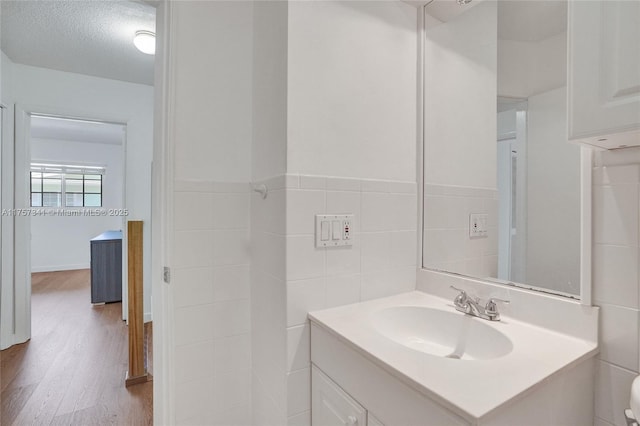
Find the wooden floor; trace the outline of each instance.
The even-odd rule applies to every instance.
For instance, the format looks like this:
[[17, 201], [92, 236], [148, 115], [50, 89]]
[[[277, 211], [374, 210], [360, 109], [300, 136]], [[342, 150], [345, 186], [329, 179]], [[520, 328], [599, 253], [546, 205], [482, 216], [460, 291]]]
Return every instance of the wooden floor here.
[[124, 382], [128, 354], [127, 328], [121, 317], [121, 304], [90, 305], [89, 270], [78, 270], [32, 274], [32, 339], [27, 343], [14, 346], [0, 353], [1, 425], [152, 425], [152, 381], [125, 389]]

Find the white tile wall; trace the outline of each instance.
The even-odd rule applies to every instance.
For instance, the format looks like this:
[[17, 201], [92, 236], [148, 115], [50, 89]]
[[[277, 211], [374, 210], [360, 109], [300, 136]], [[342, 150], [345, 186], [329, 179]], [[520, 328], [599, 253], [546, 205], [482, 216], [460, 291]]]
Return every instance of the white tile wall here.
[[306, 323], [298, 326], [288, 327], [287, 332], [287, 349], [288, 353], [287, 364], [288, 371], [295, 371], [310, 367], [310, 344], [305, 344], [310, 341], [310, 325], [307, 321]]
[[[369, 285], [375, 272], [387, 272], [389, 276], [395, 272], [406, 277], [408, 268], [415, 270], [417, 245], [417, 196], [415, 183], [368, 180], [343, 179], [331, 177], [300, 176], [297, 182], [312, 189], [304, 189], [295, 185], [296, 179], [290, 179], [290, 186], [287, 190], [287, 286], [292, 297], [289, 312], [294, 315], [297, 311], [295, 307], [304, 305], [306, 300], [314, 300], [316, 309], [337, 304], [358, 301], [363, 289]], [[355, 217], [353, 228], [353, 246], [330, 249], [315, 249], [313, 215], [322, 213], [353, 213]], [[394, 293], [415, 286], [414, 276], [410, 285], [402, 280], [395, 279], [385, 284]], [[304, 218], [299, 215], [300, 210], [304, 210]], [[313, 286], [306, 280], [314, 279]], [[307, 208], [312, 202], [314, 210]], [[360, 292], [356, 291], [359, 280]], [[301, 202], [308, 206], [302, 209]], [[344, 283], [344, 292], [339, 286]], [[317, 188], [329, 188], [323, 191]]]
[[199, 421], [209, 419], [214, 415], [212, 408], [213, 404], [213, 380], [209, 377], [201, 377], [195, 380], [180, 382], [179, 380], [176, 385], [175, 395], [176, 424], [195, 424]]
[[202, 304], [208, 304], [213, 303], [215, 298], [214, 293], [214, 277], [215, 273], [213, 267], [198, 267], [192, 268], [175, 269], [173, 273], [173, 278], [175, 282], [182, 283], [182, 290], [174, 293], [174, 303], [176, 308], [180, 308]]
[[174, 293], [176, 392], [176, 423], [181, 424], [248, 424], [251, 416], [251, 374], [249, 233], [249, 189], [248, 184], [180, 181], [175, 183], [174, 203], [175, 236], [172, 286]]
[[[415, 289], [417, 246], [417, 196], [415, 183], [349, 179], [321, 176], [285, 175], [254, 183], [267, 185], [268, 194], [265, 200], [256, 194], [252, 195], [250, 210], [251, 259], [250, 284], [251, 303], [252, 397], [254, 424], [273, 424], [310, 425], [310, 336], [307, 315], [309, 311], [345, 304]], [[330, 249], [315, 249], [315, 215], [324, 213], [354, 214], [355, 219], [352, 225], [353, 246]], [[245, 294], [241, 285], [228, 290], [221, 286], [211, 298], [224, 301], [227, 294]], [[235, 282], [243, 282], [243, 270], [229, 271], [217, 268], [213, 279], [224, 272], [234, 273]], [[200, 281], [208, 279], [209, 275], [202, 271]]]
[[605, 421], [600, 418], [596, 417], [594, 420], [594, 426], [614, 426], [610, 423]]
[[327, 306], [339, 306], [352, 303], [355, 303], [361, 300], [361, 283], [362, 279], [361, 274], [333, 276], [326, 281], [326, 302]]
[[[287, 181], [283, 175], [263, 182], [268, 188], [268, 194], [266, 198], [254, 192], [251, 197], [251, 274], [250, 282], [251, 304], [251, 339], [252, 361], [252, 425], [274, 425], [287, 424], [287, 374], [290, 365], [296, 365], [296, 354], [288, 354], [286, 287], [286, 252], [285, 189]], [[286, 363], [291, 358], [291, 364]]]
[[218, 302], [220, 301], [243, 300], [248, 300], [250, 296], [250, 269], [248, 265], [234, 265], [230, 266], [223, 266], [213, 269], [214, 280], [216, 284], [213, 288], [213, 300]]
[[600, 359], [618, 366], [635, 371], [639, 371], [638, 366], [638, 328], [639, 310], [627, 308], [602, 303], [600, 314]]
[[[273, 392], [273, 383], [276, 379], [269, 382], [269, 386], [263, 384], [262, 379], [254, 373], [252, 383], [252, 425], [275, 425], [286, 424], [287, 421], [286, 414], [276, 401], [277, 397]], [[255, 363], [253, 369], [255, 373]]]
[[290, 417], [311, 410], [311, 378], [310, 367], [293, 371], [288, 373], [287, 380], [288, 397], [287, 406], [287, 416]]
[[311, 311], [327, 308], [326, 299], [326, 294], [325, 277], [311, 279], [290, 281], [287, 282], [287, 326], [290, 327], [305, 324], [307, 321], [307, 313]]
[[[286, 275], [287, 281], [311, 279], [325, 276], [325, 270], [326, 248], [315, 248], [315, 237], [312, 235], [287, 235], [286, 244], [286, 250], [287, 254], [286, 261]], [[314, 228], [312, 226], [312, 233]]]
[[201, 371], [206, 371], [211, 375], [215, 372], [214, 349], [214, 341], [210, 339], [202, 342], [177, 346], [175, 350], [175, 360], [176, 366], [175, 371], [176, 377], [185, 382], [196, 380], [201, 378]]
[[213, 362], [215, 375], [224, 374], [229, 374], [238, 371], [245, 371], [251, 364], [251, 340], [250, 335], [243, 333], [214, 340], [213, 345]]
[[639, 296], [638, 282], [639, 276], [638, 253], [638, 247], [605, 245], [606, 244], [596, 244], [593, 249], [593, 281], [604, 285], [594, 285], [594, 298], [600, 302], [635, 309], [639, 308], [638, 300]]
[[640, 212], [640, 149], [634, 148], [612, 152], [597, 153], [595, 158], [597, 166], [593, 170], [593, 285], [594, 303], [601, 307], [600, 334], [601, 351], [597, 368], [596, 383], [595, 411], [596, 417], [595, 426], [626, 426], [622, 411], [629, 406], [630, 384], [639, 371], [639, 340], [640, 302], [639, 260], [640, 242], [639, 234]]
[[[481, 277], [495, 277], [497, 273], [498, 249], [498, 220], [497, 216], [498, 208], [497, 191], [487, 189], [441, 185], [426, 184], [424, 190], [424, 241], [429, 241], [429, 244], [424, 244], [423, 259], [423, 265], [433, 269], [451, 271], [467, 275]], [[469, 238], [469, 213], [483, 213], [489, 215], [488, 232], [489, 238]]]
[[629, 398], [632, 381], [637, 376], [637, 372], [624, 369], [600, 360], [596, 369], [595, 413], [596, 417], [614, 425], [626, 426], [626, 422], [623, 414], [625, 409], [629, 407]]
[[[310, 373], [310, 347], [307, 315], [309, 311], [351, 303], [415, 289], [417, 254], [417, 184], [410, 182], [396, 182], [373, 180], [344, 179], [335, 177], [288, 175], [286, 179], [280, 179], [280, 185], [286, 187], [286, 221], [287, 361], [287, 416], [290, 425], [310, 425]], [[353, 243], [351, 247], [327, 248], [314, 248], [314, 215], [323, 213], [354, 214], [352, 229]]]
[[310, 426], [311, 424], [311, 411], [309, 410], [302, 413], [293, 416], [289, 416], [287, 426]]

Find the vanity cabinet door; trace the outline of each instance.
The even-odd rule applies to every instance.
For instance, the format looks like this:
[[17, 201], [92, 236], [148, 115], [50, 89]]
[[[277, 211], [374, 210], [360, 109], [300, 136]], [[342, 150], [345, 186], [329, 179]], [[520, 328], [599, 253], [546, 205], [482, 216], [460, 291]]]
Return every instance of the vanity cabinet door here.
[[312, 365], [312, 426], [367, 426], [367, 410], [347, 394], [333, 381], [316, 367]]
[[381, 422], [374, 416], [373, 416], [371, 412], [368, 412], [367, 422], [367, 426], [384, 426], [382, 422]]
[[630, 146], [640, 145], [640, 1], [597, 0], [595, 1], [568, 1], [568, 40], [568, 123], [569, 139], [608, 149]]

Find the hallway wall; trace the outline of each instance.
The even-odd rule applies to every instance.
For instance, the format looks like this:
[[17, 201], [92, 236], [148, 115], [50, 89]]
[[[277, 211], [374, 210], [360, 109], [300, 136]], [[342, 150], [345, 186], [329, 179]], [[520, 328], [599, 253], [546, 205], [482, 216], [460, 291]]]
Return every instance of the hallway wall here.
[[[100, 78], [13, 63], [6, 55], [2, 54], [2, 70], [3, 102], [9, 106], [6, 117], [3, 139], [4, 158], [2, 168], [3, 177], [3, 208], [13, 208], [13, 141], [14, 103], [25, 110], [67, 116], [127, 123], [126, 175], [127, 181], [125, 207], [129, 210], [128, 220], [144, 220], [144, 253], [151, 253], [151, 166], [153, 131], [153, 101], [154, 87]], [[144, 302], [145, 320], [151, 320], [151, 255], [144, 258]], [[13, 298], [6, 284], [3, 288], [2, 324], [11, 324], [12, 309], [6, 303]], [[4, 244], [3, 249], [4, 256], [3, 263], [11, 266], [13, 249], [9, 243], [13, 237], [12, 233], [3, 231]], [[13, 282], [12, 268], [3, 268], [2, 284]], [[6, 347], [14, 343], [7, 340], [10, 334], [5, 329], [0, 347]], [[12, 219], [4, 217], [3, 222], [4, 230], [13, 227]], [[126, 283], [126, 273], [123, 278]]]

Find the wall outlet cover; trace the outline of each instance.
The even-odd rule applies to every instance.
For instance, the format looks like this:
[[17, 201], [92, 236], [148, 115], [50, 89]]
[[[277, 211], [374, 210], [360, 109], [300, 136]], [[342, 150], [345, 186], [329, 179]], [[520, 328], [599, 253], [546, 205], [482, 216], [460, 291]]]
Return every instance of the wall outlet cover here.
[[353, 246], [351, 229], [354, 218], [354, 214], [325, 214], [323, 215], [315, 215], [315, 248], [324, 248], [346, 246]]

